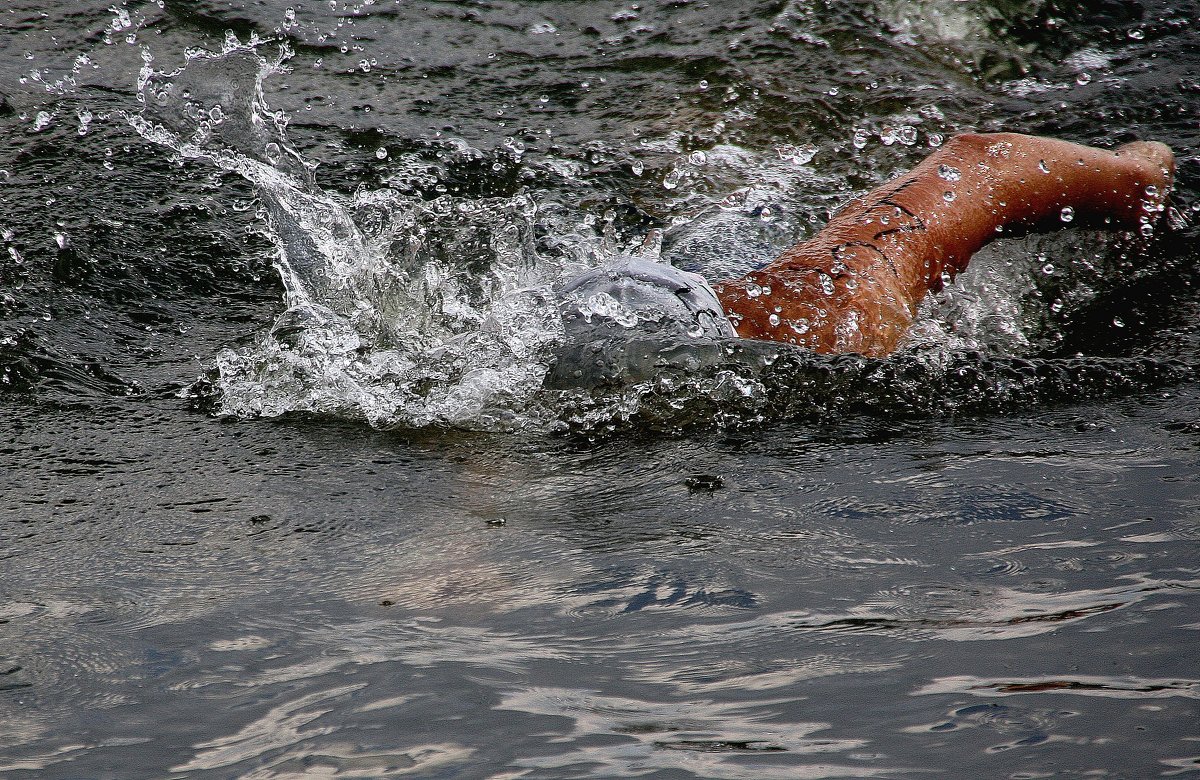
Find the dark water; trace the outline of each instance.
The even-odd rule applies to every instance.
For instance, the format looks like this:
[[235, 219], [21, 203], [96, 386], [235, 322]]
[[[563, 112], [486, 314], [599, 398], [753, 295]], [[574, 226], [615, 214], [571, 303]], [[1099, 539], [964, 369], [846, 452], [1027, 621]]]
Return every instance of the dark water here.
[[[542, 778], [1189, 777], [1200, 773], [1200, 407], [1196, 208], [1200, 179], [1200, 5], [1190, 2], [569, 3], [300, 3], [177, 3], [130, 5], [128, 24], [110, 2], [38, 5], [15, 0], [0, 10], [0, 409], [0, 776], [17, 778], [302, 777]], [[914, 164], [942, 137], [963, 129], [1041, 132], [1106, 146], [1141, 136], [1167, 141], [1180, 155], [1175, 211], [1151, 240], [1074, 233], [999, 243], [924, 317], [906, 354], [876, 363], [783, 356], [759, 376], [680, 377], [596, 395], [530, 390], [515, 347], [456, 331], [413, 375], [427, 394], [394, 406], [357, 364], [303, 364], [304, 376], [251, 373], [284, 294], [254, 189], [237, 175], [151, 145], [130, 127], [145, 47], [158, 71], [179, 68], [189, 47], [220, 51], [226, 35], [290, 38], [290, 71], [267, 80], [267, 102], [291, 116], [287, 135], [361, 221], [411, 213], [424, 267], [446, 269], [468, 304], [495, 315], [483, 283], [525, 263], [563, 268], [664, 232], [663, 255], [716, 276], [750, 266], [816, 228], [838, 202]], [[452, 333], [448, 309], [420, 316]]]

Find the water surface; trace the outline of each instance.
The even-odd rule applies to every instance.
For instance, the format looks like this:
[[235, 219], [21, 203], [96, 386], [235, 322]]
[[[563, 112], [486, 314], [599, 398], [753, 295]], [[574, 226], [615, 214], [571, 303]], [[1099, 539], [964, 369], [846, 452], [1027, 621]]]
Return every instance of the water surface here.
[[[9, 5], [0, 12], [0, 228], [0, 496], [0, 774], [16, 778], [311, 777], [547, 778], [1184, 777], [1200, 773], [1200, 555], [1196, 192], [1200, 114], [1195, 3], [851, 3], [550, 3], [271, 3]], [[783, 356], [759, 375], [684, 376], [592, 394], [559, 394], [538, 385], [542, 342], [512, 343], [537, 301], [516, 294], [662, 234], [661, 256], [717, 278], [750, 267], [818, 227], [835, 205], [913, 164], [956, 130], [1046, 132], [1098, 145], [1156, 137], [1179, 152], [1179, 186], [1170, 222], [1149, 239], [1078, 233], [1000, 242], [925, 313], [907, 353], [887, 362]], [[370, 247], [348, 257], [356, 273], [381, 257], [404, 258], [419, 295], [358, 298], [418, 335], [373, 336], [340, 352], [334, 327], [283, 374], [258, 371], [286, 296], [261, 198], [239, 172], [149, 142], [133, 128], [140, 70], [176, 71], [190, 48], [244, 47], [254, 35], [288, 40], [290, 69], [264, 81], [266, 105], [287, 115], [286, 139], [317, 167], [315, 192], [352, 215]], [[367, 370], [386, 354], [413, 360], [409, 373]]]

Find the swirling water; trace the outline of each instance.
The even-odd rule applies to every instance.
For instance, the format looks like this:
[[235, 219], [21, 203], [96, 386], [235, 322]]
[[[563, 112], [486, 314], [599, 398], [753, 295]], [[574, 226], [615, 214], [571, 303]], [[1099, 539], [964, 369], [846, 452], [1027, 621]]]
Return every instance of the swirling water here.
[[[165, 3], [10, 4], [0, 12], [0, 150], [2, 491], [0, 518], [0, 774], [16, 777], [906, 777], [1187, 776], [1200, 770], [1198, 446], [1195, 199], [1200, 121], [1195, 3], [897, 2], [893, 3]], [[557, 335], [546, 292], [557, 280], [623, 252], [641, 251], [720, 278], [748, 268], [816, 228], [839, 202], [905, 168], [957, 129], [1042, 131], [1102, 145], [1148, 136], [1174, 145], [1181, 163], [1172, 223], [1150, 238], [1070, 233], [998, 243], [927, 309], [906, 353], [887, 362], [782, 354], [749, 374], [736, 365], [594, 392], [548, 390], [541, 381]], [[166, 113], [203, 97], [215, 89], [204, 116]], [[308, 229], [288, 235], [276, 209], [290, 207]]]

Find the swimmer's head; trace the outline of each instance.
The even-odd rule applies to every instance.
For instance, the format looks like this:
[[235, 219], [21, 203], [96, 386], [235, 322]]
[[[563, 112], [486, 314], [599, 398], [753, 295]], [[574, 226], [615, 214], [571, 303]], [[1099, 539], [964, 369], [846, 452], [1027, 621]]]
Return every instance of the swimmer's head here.
[[567, 281], [559, 290], [562, 302], [561, 311], [568, 341], [615, 338], [625, 340], [632, 338], [695, 339], [732, 338], [736, 335], [711, 287], [700, 276], [679, 270], [668, 264], [630, 257], [625, 257], [614, 263], [586, 272]]
[[684, 363], [709, 362], [708, 355], [720, 352], [712, 347], [722, 340], [737, 338], [712, 288], [700, 276], [678, 270], [669, 264], [627, 257], [567, 280], [558, 290], [565, 339], [551, 376], [551, 384], [585, 386], [644, 379], [660, 367]]

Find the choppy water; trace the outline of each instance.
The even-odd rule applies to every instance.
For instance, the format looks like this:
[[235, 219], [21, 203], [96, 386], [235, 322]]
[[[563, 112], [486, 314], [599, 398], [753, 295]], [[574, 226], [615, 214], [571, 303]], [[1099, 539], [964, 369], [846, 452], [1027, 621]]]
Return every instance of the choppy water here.
[[[699, 777], [706, 778], [1187, 776], [1200, 772], [1200, 559], [1197, 211], [1200, 73], [1195, 2], [1101, 2], [480, 3], [31, 4], [15, 0], [0, 10], [0, 430], [0, 775], [18, 777]], [[548, 389], [542, 382], [560, 333], [548, 289], [563, 277], [632, 250], [719, 278], [743, 271], [816, 229], [839, 202], [916, 163], [938, 140], [962, 129], [1041, 132], [1106, 146], [1140, 136], [1172, 144], [1180, 162], [1173, 214], [1152, 238], [1066, 233], [997, 243], [926, 310], [905, 353], [883, 362], [780, 353], [593, 391]]]

